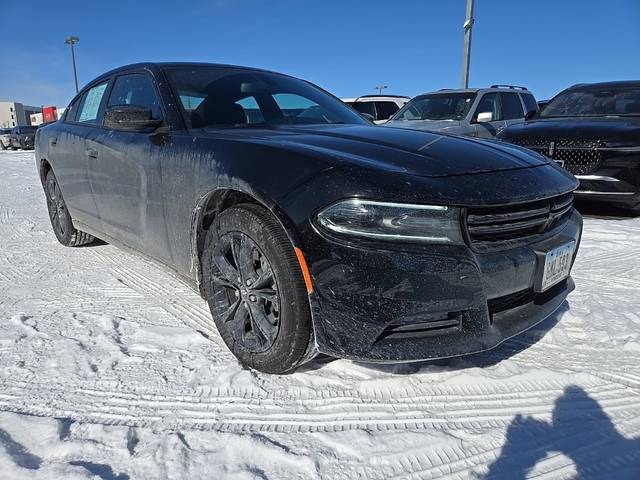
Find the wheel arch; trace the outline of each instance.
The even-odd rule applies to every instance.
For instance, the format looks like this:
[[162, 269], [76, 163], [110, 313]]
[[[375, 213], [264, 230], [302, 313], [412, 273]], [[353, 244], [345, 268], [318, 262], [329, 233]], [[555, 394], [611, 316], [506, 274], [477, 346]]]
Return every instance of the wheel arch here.
[[232, 187], [221, 187], [209, 191], [200, 197], [192, 213], [191, 224], [191, 269], [194, 274], [199, 293], [204, 297], [202, 281], [202, 254], [207, 233], [210, 226], [216, 217], [224, 211], [234, 206], [242, 204], [253, 204], [265, 208], [278, 222], [291, 242], [292, 249], [300, 246], [300, 240], [294, 225], [289, 217], [275, 202], [256, 192], [248, 192], [244, 190]]
[[49, 171], [53, 170], [53, 169], [49, 161], [45, 158], [41, 158], [38, 163], [38, 171], [40, 180], [42, 185], [44, 186], [46, 177]]

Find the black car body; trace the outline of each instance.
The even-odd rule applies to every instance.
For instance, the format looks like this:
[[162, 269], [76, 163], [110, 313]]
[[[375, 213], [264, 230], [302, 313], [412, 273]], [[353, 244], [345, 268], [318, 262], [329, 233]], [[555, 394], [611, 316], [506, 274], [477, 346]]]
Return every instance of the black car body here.
[[580, 185], [575, 194], [580, 199], [610, 202], [621, 206], [639, 210], [640, 204], [640, 81], [622, 81], [591, 84], [581, 84], [565, 90], [552, 99], [540, 113], [527, 121], [507, 128], [499, 135], [500, 139], [526, 147], [555, 160], [580, 180]]
[[[237, 205], [251, 204], [250, 210], [262, 209], [286, 235], [285, 253], [299, 261], [287, 267], [305, 281], [303, 308], [310, 312], [313, 339], [303, 358], [318, 351], [334, 356], [373, 361], [409, 361], [453, 356], [489, 349], [551, 315], [574, 287], [567, 275], [541, 293], [545, 255], [562, 245], [572, 245], [571, 265], [580, 240], [582, 219], [572, 206], [572, 192], [578, 184], [570, 174], [541, 156], [516, 146], [418, 131], [373, 126], [339, 101], [311, 84], [275, 73], [237, 67], [196, 64], [138, 64], [111, 71], [86, 86], [68, 108], [64, 119], [37, 131], [36, 158], [43, 185], [52, 171], [66, 205], [50, 201], [52, 218], [61, 212], [54, 205], [68, 209], [75, 229], [143, 253], [169, 266], [207, 297], [216, 320], [215, 300], [207, 283], [220, 280], [207, 258], [212, 229], [224, 228], [216, 222]], [[135, 131], [115, 127], [105, 117], [118, 78], [141, 75], [152, 89], [141, 102], [160, 116], [150, 129]], [[279, 84], [308, 93], [319, 105], [296, 109], [292, 102], [278, 109], [276, 120], [268, 120], [273, 98], [293, 93], [276, 93]], [[222, 334], [224, 339], [245, 364], [267, 371], [281, 371], [299, 364], [303, 356], [280, 367], [256, 363], [235, 349], [238, 343]], [[244, 286], [226, 287], [222, 304], [232, 305], [226, 294], [245, 298]], [[209, 74], [214, 81], [205, 80], [206, 94], [198, 79]], [[127, 108], [116, 107], [116, 116], [127, 117]], [[92, 104], [89, 114], [83, 114], [86, 103]], [[336, 114], [340, 120], [320, 122]], [[261, 106], [245, 99], [253, 95]]]
[[34, 148], [35, 133], [38, 127], [34, 126], [17, 126], [12, 129], [10, 136], [10, 145], [12, 149], [23, 149], [25, 150]]

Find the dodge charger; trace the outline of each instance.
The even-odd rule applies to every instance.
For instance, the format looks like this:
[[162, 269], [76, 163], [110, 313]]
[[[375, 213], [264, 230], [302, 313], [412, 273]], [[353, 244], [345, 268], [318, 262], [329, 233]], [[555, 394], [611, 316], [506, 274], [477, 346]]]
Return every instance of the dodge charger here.
[[322, 89], [300, 79], [258, 69], [213, 64], [149, 63], [126, 66], [103, 74], [79, 91], [59, 121], [37, 130], [36, 159], [54, 234], [62, 245], [77, 247], [98, 239], [136, 251], [167, 266], [205, 297], [220, 336], [243, 365], [265, 372], [284, 373], [319, 354], [373, 362], [400, 362], [452, 357], [490, 349], [552, 315], [574, 287], [570, 274], [580, 240], [583, 221], [572, 205], [577, 179], [549, 159], [518, 146], [405, 129], [377, 127]]

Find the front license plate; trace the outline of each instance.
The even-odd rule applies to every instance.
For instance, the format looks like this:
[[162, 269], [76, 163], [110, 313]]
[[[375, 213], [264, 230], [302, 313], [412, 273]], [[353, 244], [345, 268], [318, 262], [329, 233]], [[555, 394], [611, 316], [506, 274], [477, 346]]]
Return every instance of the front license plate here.
[[543, 269], [543, 273], [540, 291], [544, 291], [561, 281], [569, 276], [571, 267], [572, 260], [575, 249], [575, 241], [573, 241], [553, 249], [546, 253]]

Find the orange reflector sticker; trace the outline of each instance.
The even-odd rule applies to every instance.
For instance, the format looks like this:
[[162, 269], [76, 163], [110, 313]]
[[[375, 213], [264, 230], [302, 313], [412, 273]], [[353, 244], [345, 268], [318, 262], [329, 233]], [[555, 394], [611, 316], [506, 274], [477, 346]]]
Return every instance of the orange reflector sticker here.
[[302, 251], [298, 247], [294, 247], [294, 250], [302, 271], [303, 276], [308, 294], [311, 294], [313, 291], [313, 287], [309, 270], [305, 259]]

